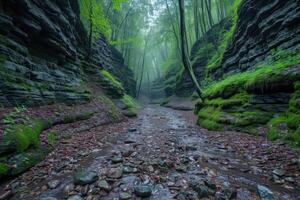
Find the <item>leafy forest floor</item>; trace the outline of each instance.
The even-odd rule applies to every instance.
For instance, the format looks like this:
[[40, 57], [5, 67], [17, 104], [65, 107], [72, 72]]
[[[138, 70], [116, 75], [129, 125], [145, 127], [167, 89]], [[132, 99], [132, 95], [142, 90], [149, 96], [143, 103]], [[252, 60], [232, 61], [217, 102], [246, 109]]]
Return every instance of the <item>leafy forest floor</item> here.
[[[271, 142], [263, 138], [236, 132], [209, 132], [195, 125], [196, 118], [191, 111], [178, 111], [153, 105], [147, 105], [140, 113], [139, 117], [135, 119], [126, 119], [119, 123], [99, 126], [75, 133], [70, 137], [60, 140], [55, 149], [40, 163], [19, 177], [0, 186], [0, 200], [13, 195], [11, 199], [42, 199], [46, 200], [65, 199], [75, 200], [86, 199], [139, 199], [143, 197], [154, 200], [185, 199], [226, 199], [260, 199], [300, 199], [300, 171], [299, 166], [300, 154], [299, 150], [292, 149], [282, 142]], [[70, 133], [78, 124], [70, 123], [62, 127]], [[83, 120], [80, 124], [84, 124]]]

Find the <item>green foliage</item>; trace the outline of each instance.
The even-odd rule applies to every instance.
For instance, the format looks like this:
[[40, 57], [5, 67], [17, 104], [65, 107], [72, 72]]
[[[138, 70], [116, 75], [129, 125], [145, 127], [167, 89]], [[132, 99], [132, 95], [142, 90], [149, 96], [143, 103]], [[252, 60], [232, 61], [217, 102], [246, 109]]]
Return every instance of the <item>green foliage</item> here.
[[[105, 15], [102, 5], [96, 0], [79, 0], [80, 6], [80, 16], [86, 28], [89, 32], [92, 31], [92, 35], [94, 40], [99, 38], [100, 34], [103, 34], [108, 41], [110, 39], [111, 31], [111, 27], [109, 21]], [[114, 0], [114, 6], [118, 7], [118, 2]], [[91, 30], [91, 26], [92, 24], [92, 28]]]
[[[296, 132], [294, 132], [293, 136], [292, 134], [293, 143], [294, 145], [300, 147], [300, 127]], [[299, 168], [300, 170], [300, 165]]]
[[57, 141], [57, 133], [53, 132], [51, 132], [47, 134], [47, 142], [50, 146], [54, 147]]
[[209, 98], [220, 97], [229, 97], [236, 93], [241, 92], [244, 90], [252, 90], [259, 87], [262, 91], [266, 88], [271, 87], [283, 81], [293, 81], [299, 79], [296, 74], [291, 73], [290, 75], [286, 75], [285, 71], [290, 67], [295, 65], [299, 63], [300, 59], [300, 54], [293, 55], [285, 59], [278, 60], [272, 63], [266, 64], [261, 64], [254, 70], [236, 74], [228, 77], [221, 81], [215, 83], [210, 86], [204, 90], [204, 95]]
[[236, 30], [236, 28], [238, 20], [238, 11], [241, 4], [243, 0], [235, 0], [233, 5], [231, 9], [231, 15], [229, 18], [231, 25], [231, 26], [230, 30], [223, 33], [223, 38], [221, 43], [218, 48], [218, 50], [214, 56], [209, 60], [209, 64], [207, 66], [207, 70], [209, 71], [214, 69], [219, 66], [222, 60], [227, 47], [232, 40], [233, 37]]
[[37, 121], [33, 121], [31, 125], [27, 125], [23, 124], [12, 125], [7, 129], [5, 130], [4, 139], [5, 142], [10, 144], [11, 143], [16, 145], [16, 148], [18, 152], [22, 152], [29, 148], [31, 146], [36, 148], [39, 147], [39, 135], [43, 130], [46, 125], [45, 124], [45, 123], [39, 120], [35, 120]]
[[129, 1], [127, 0], [112, 0], [112, 6], [114, 10], [120, 10], [121, 9], [121, 5], [122, 3], [126, 3]]

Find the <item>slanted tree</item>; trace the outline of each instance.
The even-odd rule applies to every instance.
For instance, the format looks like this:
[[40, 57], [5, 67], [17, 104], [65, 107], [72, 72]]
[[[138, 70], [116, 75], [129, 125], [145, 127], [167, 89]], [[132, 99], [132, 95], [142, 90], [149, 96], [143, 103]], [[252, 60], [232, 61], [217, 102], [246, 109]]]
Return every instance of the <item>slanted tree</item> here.
[[194, 73], [189, 57], [187, 43], [186, 27], [185, 22], [185, 11], [184, 0], [178, 0], [179, 4], [179, 9], [180, 27], [180, 35], [181, 47], [182, 61], [184, 68], [188, 71], [191, 78], [198, 94], [201, 100], [202, 100], [202, 91]]

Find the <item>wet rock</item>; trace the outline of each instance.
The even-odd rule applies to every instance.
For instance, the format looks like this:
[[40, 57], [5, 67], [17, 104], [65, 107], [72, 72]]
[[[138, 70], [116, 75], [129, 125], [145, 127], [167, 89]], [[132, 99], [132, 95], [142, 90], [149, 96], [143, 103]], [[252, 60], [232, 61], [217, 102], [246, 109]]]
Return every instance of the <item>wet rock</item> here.
[[72, 191], [73, 191], [75, 187], [74, 184], [69, 184], [64, 187], [63, 192], [65, 196], [69, 196]]
[[132, 197], [133, 196], [129, 193], [125, 192], [121, 192], [120, 195], [120, 199], [123, 200], [131, 199]]
[[137, 170], [137, 169], [130, 166], [124, 166], [123, 169], [123, 173], [127, 174], [136, 172]]
[[51, 197], [44, 197], [39, 200], [59, 200], [57, 198]]
[[98, 176], [96, 172], [92, 171], [86, 171], [88, 172], [81, 171], [79, 172], [77, 172], [74, 177], [74, 183], [80, 185], [85, 185], [90, 184], [98, 180]]
[[66, 200], [83, 200], [83, 198], [79, 195], [75, 195], [70, 197]]
[[199, 198], [204, 198], [209, 196], [209, 190], [208, 192], [209, 188], [208, 187], [203, 185], [198, 185], [200, 186], [193, 186], [193, 190], [196, 192], [197, 192]]
[[179, 172], [186, 172], [187, 170], [187, 166], [185, 165], [178, 165], [174, 168]]
[[232, 187], [230, 183], [229, 182], [225, 182], [223, 186], [222, 192], [226, 200], [228, 200], [233, 199], [236, 195], [236, 190], [233, 188]]
[[152, 190], [150, 186], [146, 185], [138, 185], [140, 186], [135, 186], [134, 189], [134, 193], [139, 197], [150, 197], [152, 194]]
[[48, 186], [50, 189], [54, 189], [58, 187], [57, 186], [61, 183], [60, 182], [59, 180], [53, 180], [49, 182], [48, 181]]
[[111, 159], [112, 163], [117, 164], [118, 163], [122, 163], [123, 161], [123, 157], [121, 156], [115, 156]]
[[290, 183], [295, 183], [295, 179], [291, 177], [286, 177], [285, 180], [286, 181]]
[[236, 199], [239, 200], [247, 200], [251, 199], [250, 196], [251, 194], [249, 190], [242, 188], [237, 190], [237, 194]]
[[262, 200], [278, 200], [278, 199], [274, 193], [268, 188], [264, 186], [260, 185], [258, 185], [257, 188], [259, 195], [261, 199]]
[[108, 173], [108, 177], [110, 178], [117, 179], [121, 178], [123, 175], [123, 169], [119, 167], [117, 168], [111, 168]]
[[98, 182], [98, 186], [100, 189], [105, 191], [108, 192], [112, 189], [111, 188], [107, 181], [106, 180], [102, 180]]
[[276, 169], [272, 171], [272, 174], [278, 176], [280, 178], [284, 176], [285, 174], [286, 173], [282, 170], [280, 169]]

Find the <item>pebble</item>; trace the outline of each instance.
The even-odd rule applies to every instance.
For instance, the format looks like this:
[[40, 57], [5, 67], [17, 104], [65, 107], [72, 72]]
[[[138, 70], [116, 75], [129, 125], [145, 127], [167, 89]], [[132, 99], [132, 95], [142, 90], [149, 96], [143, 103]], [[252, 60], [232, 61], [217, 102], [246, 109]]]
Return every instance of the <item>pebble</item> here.
[[112, 163], [117, 164], [118, 163], [122, 163], [123, 161], [123, 157], [119, 156], [115, 156], [111, 159]]
[[110, 174], [108, 174], [109, 178], [118, 179], [122, 177], [123, 175], [123, 169], [119, 167], [120, 168], [111, 168], [108, 173]]
[[257, 188], [259, 195], [261, 199], [262, 200], [278, 200], [278, 199], [272, 191], [268, 188], [264, 186], [260, 185], [258, 185]]
[[53, 180], [48, 182], [48, 186], [50, 189], [54, 189], [58, 187], [57, 186], [61, 183], [60, 182], [59, 180]]
[[83, 200], [83, 198], [79, 195], [75, 195], [70, 197], [66, 200]]
[[98, 182], [98, 186], [100, 189], [105, 191], [108, 192], [112, 189], [111, 188], [107, 181], [106, 180], [102, 180]]
[[152, 194], [152, 188], [151, 190], [150, 186], [146, 185], [138, 185], [140, 186], [135, 186], [134, 189], [134, 193], [139, 197], [150, 197]]
[[86, 171], [88, 172], [81, 171], [79, 172], [77, 172], [74, 177], [74, 183], [80, 185], [85, 185], [90, 184], [98, 180], [98, 176], [96, 172], [92, 171]]
[[276, 169], [272, 171], [273, 174], [281, 178], [282, 177], [286, 174], [285, 173], [283, 170], [279, 169]]
[[120, 195], [120, 199], [123, 200], [132, 199], [132, 195], [126, 192], [121, 192]]

